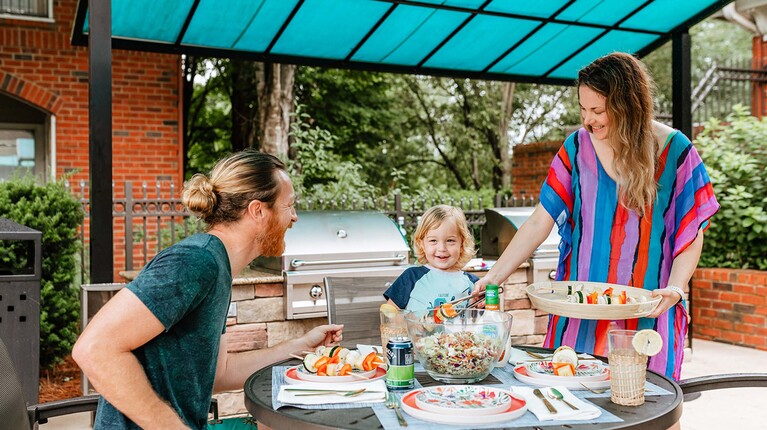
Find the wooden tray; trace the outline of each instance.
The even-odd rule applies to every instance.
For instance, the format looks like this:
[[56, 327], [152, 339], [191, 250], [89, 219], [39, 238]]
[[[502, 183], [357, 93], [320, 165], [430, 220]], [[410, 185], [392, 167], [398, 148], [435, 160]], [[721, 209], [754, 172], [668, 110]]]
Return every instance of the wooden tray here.
[[[526, 292], [532, 304], [536, 308], [549, 313], [574, 318], [597, 320], [619, 320], [643, 317], [651, 313], [661, 301], [661, 297], [653, 297], [650, 291], [638, 288], [607, 283], [574, 281], [547, 281], [532, 284], [527, 287]], [[568, 286], [582, 284], [584, 291], [594, 290], [603, 291], [612, 286], [614, 293], [626, 292], [628, 297], [636, 298], [645, 297], [647, 301], [630, 304], [599, 304], [571, 303], [567, 302]]]

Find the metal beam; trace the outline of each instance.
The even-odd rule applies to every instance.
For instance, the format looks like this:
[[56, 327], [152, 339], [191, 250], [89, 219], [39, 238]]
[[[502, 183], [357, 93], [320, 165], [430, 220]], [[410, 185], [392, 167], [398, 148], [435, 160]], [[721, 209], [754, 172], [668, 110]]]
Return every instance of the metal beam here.
[[692, 95], [691, 82], [691, 55], [690, 36], [686, 29], [675, 32], [672, 36], [672, 119], [673, 127], [679, 130], [691, 139], [693, 138], [692, 131], [691, 96]]
[[111, 0], [90, 1], [89, 14], [90, 31], [88, 38], [89, 74], [89, 159], [90, 181], [90, 283], [107, 283], [113, 281], [112, 171], [112, 95]]

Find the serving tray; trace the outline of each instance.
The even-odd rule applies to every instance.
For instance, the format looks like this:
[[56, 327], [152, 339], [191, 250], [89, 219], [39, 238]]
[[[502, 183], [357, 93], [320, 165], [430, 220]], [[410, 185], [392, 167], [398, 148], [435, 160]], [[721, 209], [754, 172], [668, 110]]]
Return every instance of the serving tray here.
[[[662, 297], [653, 297], [650, 291], [639, 288], [607, 283], [576, 281], [545, 281], [532, 284], [527, 287], [526, 292], [533, 306], [538, 309], [552, 314], [575, 318], [595, 320], [619, 320], [643, 317], [649, 315], [660, 303]], [[617, 304], [600, 304], [574, 303], [568, 302], [568, 287], [581, 285], [584, 291], [596, 290], [602, 292], [609, 288], [613, 288], [613, 295], [626, 291], [627, 296], [637, 299], [637, 303]], [[645, 301], [640, 302], [642, 296]]]

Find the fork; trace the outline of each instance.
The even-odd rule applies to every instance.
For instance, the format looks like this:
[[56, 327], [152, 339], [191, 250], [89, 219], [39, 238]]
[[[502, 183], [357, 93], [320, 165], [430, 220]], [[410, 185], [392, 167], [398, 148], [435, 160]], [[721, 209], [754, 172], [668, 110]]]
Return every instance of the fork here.
[[593, 393], [597, 394], [601, 394], [605, 392], [609, 389], [609, 387], [597, 389], [592, 388], [581, 382], [580, 385], [582, 386]]
[[402, 416], [399, 405], [399, 401], [394, 393], [388, 392], [386, 398], [386, 404], [385, 402], [386, 407], [395, 411], [400, 427], [406, 427], [409, 425], [403, 416]]
[[368, 391], [367, 392], [365, 388], [361, 389], [348, 391], [324, 391], [314, 392], [299, 394], [295, 394], [295, 396], [311, 396], [326, 395], [330, 394], [337, 395], [345, 397], [355, 397], [360, 395], [364, 393], [375, 393], [375, 391]]

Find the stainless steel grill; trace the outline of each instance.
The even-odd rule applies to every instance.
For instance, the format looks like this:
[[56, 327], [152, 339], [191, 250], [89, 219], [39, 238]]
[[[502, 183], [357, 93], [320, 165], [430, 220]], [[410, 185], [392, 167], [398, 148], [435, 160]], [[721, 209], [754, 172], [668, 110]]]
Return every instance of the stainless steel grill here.
[[[533, 214], [534, 207], [511, 207], [507, 208], [491, 208], [485, 209], [486, 222], [481, 228], [481, 252], [484, 260], [491, 260], [499, 258], [523, 223]], [[528, 282], [531, 283], [545, 280], [554, 279], [559, 255], [558, 247], [560, 239], [555, 226], [547, 238], [534, 252], [529, 260], [531, 268], [528, 272]]]
[[374, 276], [399, 276], [409, 265], [409, 247], [397, 225], [383, 213], [364, 211], [303, 211], [298, 213], [299, 220], [287, 233], [285, 239], [286, 247], [282, 257], [259, 257], [249, 265], [254, 269], [283, 275], [285, 288], [285, 313], [287, 319], [294, 319], [327, 316], [323, 279], [328, 276], [341, 277]]

